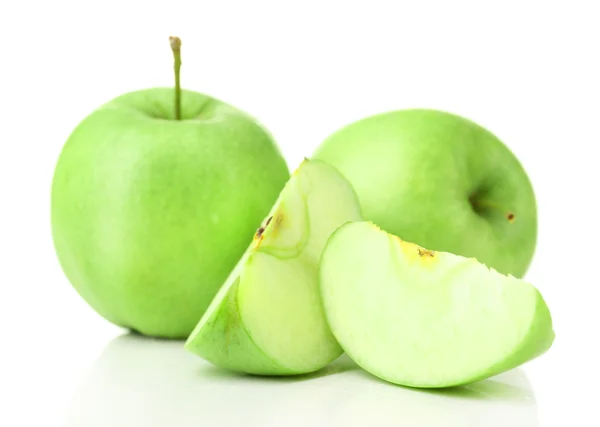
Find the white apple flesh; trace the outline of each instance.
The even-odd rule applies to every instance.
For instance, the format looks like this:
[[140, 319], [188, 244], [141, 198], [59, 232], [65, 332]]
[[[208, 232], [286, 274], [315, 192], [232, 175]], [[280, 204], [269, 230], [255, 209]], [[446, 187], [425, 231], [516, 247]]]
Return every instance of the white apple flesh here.
[[323, 253], [320, 269], [320, 289], [327, 319], [333, 333], [346, 353], [365, 370], [387, 381], [408, 386], [430, 388], [455, 386], [483, 379], [513, 368], [545, 352], [552, 344], [554, 337], [550, 313], [539, 291], [525, 281], [501, 274], [472, 259], [443, 252], [434, 252], [401, 240], [368, 222], [357, 222], [343, 225], [330, 238]]
[[213, 301], [186, 343], [186, 348], [217, 366], [240, 372], [268, 375], [302, 374], [318, 370], [339, 356], [342, 351], [326, 323], [318, 290], [318, 265], [322, 251], [329, 236], [341, 225], [349, 221], [360, 220], [360, 208], [352, 187], [334, 168], [322, 162], [306, 160], [291, 177], [270, 214], [256, 234], [252, 244]]

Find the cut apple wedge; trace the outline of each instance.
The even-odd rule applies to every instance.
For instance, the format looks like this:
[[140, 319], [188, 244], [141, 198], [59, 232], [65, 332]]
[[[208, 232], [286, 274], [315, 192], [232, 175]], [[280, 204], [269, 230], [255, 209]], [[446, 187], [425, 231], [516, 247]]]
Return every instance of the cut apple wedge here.
[[185, 344], [187, 349], [217, 366], [240, 372], [265, 375], [283, 375], [309, 373], [320, 369], [339, 356], [342, 351], [327, 325], [320, 300], [318, 288], [318, 265], [322, 251], [328, 238], [341, 224], [361, 219], [359, 203], [352, 187], [334, 168], [320, 161], [305, 160], [287, 183], [270, 214], [256, 233], [252, 243], [213, 301]]
[[330, 238], [323, 253], [319, 272], [322, 300], [327, 319], [333, 333], [344, 350], [361, 367], [376, 376], [393, 383], [414, 387], [435, 388], [461, 385], [489, 377], [513, 368], [545, 352], [552, 344], [554, 337], [550, 313], [539, 291], [528, 283], [510, 276], [505, 276], [471, 259], [447, 253], [430, 251], [385, 232], [369, 222], [354, 222], [341, 226]]

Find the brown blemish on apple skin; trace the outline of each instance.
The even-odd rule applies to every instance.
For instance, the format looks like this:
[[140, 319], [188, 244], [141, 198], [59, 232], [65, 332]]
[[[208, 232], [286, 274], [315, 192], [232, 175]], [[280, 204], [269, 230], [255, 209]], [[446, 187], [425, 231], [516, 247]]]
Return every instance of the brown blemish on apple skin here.
[[510, 223], [514, 222], [515, 217], [514, 213], [510, 212], [507, 215], [507, 219]]

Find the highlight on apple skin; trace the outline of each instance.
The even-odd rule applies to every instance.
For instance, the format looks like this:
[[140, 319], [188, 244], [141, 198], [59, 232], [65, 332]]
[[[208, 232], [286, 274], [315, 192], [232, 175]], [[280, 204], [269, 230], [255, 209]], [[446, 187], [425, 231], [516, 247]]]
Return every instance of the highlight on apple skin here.
[[329, 239], [323, 252], [319, 271], [320, 291], [328, 323], [334, 335], [346, 353], [361, 367], [374, 375], [390, 382], [411, 387], [436, 388], [456, 386], [487, 378], [518, 366], [546, 352], [553, 343], [554, 335], [550, 313], [539, 291], [529, 283], [509, 275], [505, 276], [471, 258], [426, 249], [390, 234], [369, 222], [353, 222], [340, 226]]
[[[51, 208], [52, 235], [59, 261], [67, 277], [79, 294], [100, 314], [111, 322], [147, 335], [169, 338], [186, 338], [192, 330], [229, 273], [244, 252], [261, 220], [269, 211], [289, 177], [287, 165], [272, 137], [256, 120], [233, 106], [201, 93], [181, 89], [176, 66], [176, 88], [153, 88], [124, 94], [103, 105], [84, 119], [70, 135], [58, 159], [52, 183]], [[172, 39], [176, 65], [180, 59], [181, 44]]]
[[233, 371], [265, 375], [285, 375], [309, 373], [320, 369], [338, 357], [342, 351], [326, 323], [318, 289], [318, 264], [325, 242], [335, 229], [346, 222], [360, 220], [360, 208], [354, 191], [344, 178], [332, 167], [320, 161], [305, 160], [291, 177], [273, 208], [257, 232], [252, 243], [186, 342], [185, 347], [213, 364]]
[[334, 166], [350, 181], [359, 196], [365, 220], [370, 220], [385, 230], [406, 240], [434, 250], [444, 251], [475, 258], [502, 273], [523, 277], [533, 257], [537, 238], [537, 211], [534, 191], [527, 174], [518, 159], [496, 136], [476, 123], [457, 115], [435, 110], [409, 109], [374, 115], [352, 123], [335, 132], [323, 141], [313, 156]]

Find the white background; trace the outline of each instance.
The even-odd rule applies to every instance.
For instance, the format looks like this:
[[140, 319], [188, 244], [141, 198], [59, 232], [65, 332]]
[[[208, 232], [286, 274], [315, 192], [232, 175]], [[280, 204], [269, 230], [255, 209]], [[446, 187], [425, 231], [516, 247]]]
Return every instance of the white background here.
[[[598, 242], [600, 235], [598, 146], [600, 142], [599, 71], [600, 16], [593, 1], [446, 2], [254, 1], [133, 2], [121, 1], [1, 1], [0, 6], [0, 321], [0, 426], [107, 426], [269, 425], [552, 426], [600, 426], [598, 384], [600, 380]], [[460, 396], [412, 391], [380, 383], [355, 370], [308, 381], [275, 381], [242, 379], [218, 374], [200, 360], [181, 351], [179, 344], [115, 337], [124, 333], [95, 314], [77, 295], [63, 275], [54, 254], [49, 227], [49, 195], [54, 165], [65, 139], [80, 120], [98, 105], [125, 91], [172, 84], [172, 64], [167, 39], [172, 33], [183, 38], [183, 86], [219, 97], [257, 116], [277, 138], [292, 168], [328, 134], [347, 123], [377, 112], [408, 107], [427, 107], [453, 111], [488, 127], [509, 145], [528, 170], [538, 196], [540, 221], [538, 249], [527, 278], [541, 290], [553, 314], [557, 339], [548, 354], [496, 380], [477, 384]]]

